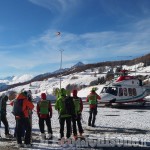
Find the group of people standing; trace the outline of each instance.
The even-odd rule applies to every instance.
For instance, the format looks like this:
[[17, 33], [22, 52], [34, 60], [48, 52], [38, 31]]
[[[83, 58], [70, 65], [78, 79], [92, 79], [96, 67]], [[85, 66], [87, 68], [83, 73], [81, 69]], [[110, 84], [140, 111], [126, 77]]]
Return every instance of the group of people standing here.
[[[60, 138], [64, 138], [64, 125], [66, 121], [67, 132], [65, 137], [70, 138], [72, 131], [70, 130], [73, 130], [73, 134], [75, 141], [78, 137], [79, 136], [82, 137], [84, 132], [83, 129], [81, 121], [82, 117], [83, 105], [82, 99], [81, 98], [77, 96], [77, 91], [76, 89], [72, 91], [72, 96], [70, 96], [70, 93], [65, 93], [68, 92], [64, 89], [60, 89], [60, 94], [56, 101], [55, 105], [55, 109], [57, 110], [59, 115], [60, 129]], [[95, 92], [96, 90], [96, 88], [92, 88], [91, 93], [87, 96], [86, 101], [87, 102], [89, 103], [90, 111], [89, 109], [89, 114], [88, 125], [94, 127], [95, 127], [95, 121], [97, 113], [97, 104], [99, 99], [100, 101], [100, 96]], [[79, 135], [77, 133], [77, 127], [78, 125]], [[71, 129], [71, 125], [72, 123], [72, 127]], [[69, 103], [69, 105], [66, 104]]]
[[[77, 90], [73, 90], [73, 96], [70, 95], [70, 92], [66, 93], [68, 92], [64, 89], [61, 89], [60, 92], [60, 94], [57, 99], [55, 104], [55, 108], [58, 112], [59, 116], [60, 130], [60, 138], [64, 138], [64, 125], [66, 121], [67, 132], [66, 135], [67, 138], [71, 138], [70, 137], [73, 129], [73, 135], [76, 140], [77, 138], [77, 128], [76, 123], [77, 123], [79, 131], [80, 136], [82, 136], [83, 132], [83, 130], [81, 122], [81, 116], [83, 108], [83, 106], [82, 99], [77, 96]], [[72, 126], [71, 128], [71, 124], [72, 122]]]
[[[60, 128], [60, 139], [64, 139], [66, 137], [68, 139], [71, 137], [72, 133], [75, 140], [80, 136], [81, 138], [83, 135], [84, 131], [82, 125], [81, 118], [82, 120], [83, 103], [81, 98], [77, 96], [77, 91], [75, 88], [72, 92], [72, 96], [71, 97], [71, 92], [66, 90], [63, 88], [58, 91], [57, 97], [54, 108], [58, 111]], [[34, 108], [34, 106], [32, 102], [31, 93], [29, 95], [28, 92], [24, 91], [24, 92], [19, 93], [14, 100], [10, 103], [13, 107], [12, 113], [14, 114], [16, 122], [16, 126], [15, 131], [17, 142], [19, 147], [28, 147], [32, 146], [31, 143], [32, 137], [31, 139], [32, 125], [32, 111]], [[45, 93], [41, 93], [41, 97], [40, 101], [38, 101], [36, 108], [37, 115], [39, 119], [39, 127], [41, 134], [41, 138], [43, 139], [47, 138], [49, 139], [53, 138], [53, 133], [51, 124], [52, 112], [52, 105], [50, 100], [47, 100], [47, 97]], [[95, 92], [96, 90], [94, 87], [91, 91], [91, 93], [87, 96], [86, 100], [89, 104], [90, 110], [89, 109], [89, 114], [88, 125], [94, 127], [95, 127], [95, 121], [97, 113], [97, 103], [99, 99], [100, 101], [100, 96]], [[8, 95], [6, 100], [5, 103], [5, 110], [4, 108], [5, 115], [3, 115], [1, 110], [1, 113], [0, 111], [2, 117], [1, 118], [0, 122], [2, 121], [5, 126], [5, 134], [6, 136], [10, 135], [9, 132], [8, 122], [6, 116], [6, 103], [8, 99]], [[46, 137], [44, 126], [45, 121], [47, 126], [48, 132], [48, 136]], [[64, 135], [64, 131], [65, 123], [66, 121], [66, 136]], [[24, 144], [22, 144], [22, 137], [24, 137]], [[78, 128], [78, 133], [77, 130], [77, 126]], [[5, 116], [5, 120], [3, 117]], [[3, 99], [2, 97], [1, 100]]]

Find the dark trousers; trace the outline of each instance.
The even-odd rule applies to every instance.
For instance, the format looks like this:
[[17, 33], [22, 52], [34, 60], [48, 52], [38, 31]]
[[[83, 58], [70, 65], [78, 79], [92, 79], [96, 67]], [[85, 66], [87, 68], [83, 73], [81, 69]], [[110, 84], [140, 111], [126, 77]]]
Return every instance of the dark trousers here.
[[6, 117], [7, 116], [2, 114], [1, 116], [1, 120], [3, 123], [5, 127], [5, 135], [9, 134], [9, 129], [8, 122]]
[[45, 133], [44, 127], [44, 123], [45, 121], [47, 126], [48, 132], [49, 133], [53, 134], [52, 133], [51, 121], [49, 117], [47, 118], [39, 118], [39, 125], [40, 131], [41, 133]]
[[25, 139], [24, 143], [27, 144], [31, 144], [31, 125], [29, 119], [30, 118], [20, 118], [18, 119], [17, 117], [16, 122], [16, 134], [17, 142], [18, 144], [22, 144], [22, 138], [21, 140], [22, 134], [23, 127], [25, 130]]
[[88, 125], [91, 126], [95, 126], [95, 122], [97, 113], [97, 107], [95, 108], [90, 108], [89, 114]]
[[[73, 116], [72, 118], [73, 132], [74, 136], [78, 135], [77, 134], [77, 127], [78, 125], [78, 127], [79, 133], [83, 133], [83, 130], [81, 122], [81, 114], [76, 115], [78, 116]], [[77, 124], [77, 125], [76, 127], [76, 122]]]
[[65, 120], [66, 122], [67, 131], [66, 136], [68, 138], [70, 138], [71, 134], [71, 117], [68, 117], [64, 118], [60, 118], [59, 122], [60, 120], [60, 134], [61, 138], [64, 137], [64, 130]]
[[[24, 137], [25, 135], [25, 129], [22, 125], [22, 128], [21, 137]], [[15, 126], [14, 137], [16, 137], [17, 128]], [[17, 123], [16, 122], [16, 124], [17, 124]]]

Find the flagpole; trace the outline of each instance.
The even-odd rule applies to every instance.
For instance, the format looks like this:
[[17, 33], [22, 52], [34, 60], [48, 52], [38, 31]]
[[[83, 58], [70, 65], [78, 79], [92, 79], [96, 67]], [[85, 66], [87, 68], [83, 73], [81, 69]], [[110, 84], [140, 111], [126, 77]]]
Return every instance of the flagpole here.
[[59, 50], [61, 55], [59, 56], [61, 57], [60, 60], [60, 90], [61, 88], [61, 75], [62, 63], [62, 52], [65, 50], [62, 49], [60, 50]]

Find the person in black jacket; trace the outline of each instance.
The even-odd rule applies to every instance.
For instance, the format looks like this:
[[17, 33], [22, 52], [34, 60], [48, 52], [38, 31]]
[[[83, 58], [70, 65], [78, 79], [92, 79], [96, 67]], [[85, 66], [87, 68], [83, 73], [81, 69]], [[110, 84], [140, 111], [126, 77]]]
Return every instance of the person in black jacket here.
[[9, 134], [9, 127], [6, 115], [7, 115], [6, 106], [7, 106], [8, 96], [6, 95], [2, 95], [0, 99], [2, 106], [1, 104], [1, 109], [0, 114], [1, 112], [1, 120], [5, 127], [5, 137], [7, 138], [11, 138], [12, 136], [13, 135]]

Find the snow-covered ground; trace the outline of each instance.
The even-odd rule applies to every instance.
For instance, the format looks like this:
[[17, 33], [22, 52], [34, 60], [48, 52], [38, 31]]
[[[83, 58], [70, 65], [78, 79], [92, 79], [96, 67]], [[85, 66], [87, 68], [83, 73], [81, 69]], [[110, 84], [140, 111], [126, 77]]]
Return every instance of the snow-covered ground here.
[[[84, 135], [86, 139], [86, 145], [85, 143], [75, 143], [74, 146], [70, 144], [67, 148], [74, 149], [78, 148], [79, 144], [83, 147], [87, 149], [93, 146], [100, 147], [106, 142], [107, 145], [111, 144], [111, 146], [119, 145], [130, 146], [132, 145], [145, 147], [147, 143], [150, 147], [150, 105], [144, 106], [145, 107], [139, 106], [128, 106], [111, 108], [99, 106], [98, 111], [96, 122], [96, 128], [88, 127], [87, 122], [89, 114], [89, 107], [85, 102], [82, 117], [82, 121], [84, 129]], [[65, 145], [63, 145], [56, 143], [59, 136], [59, 125], [58, 114], [55, 110], [53, 105], [52, 127], [54, 135], [54, 141], [42, 141], [38, 138], [40, 133], [39, 131], [38, 120], [35, 107], [33, 113], [33, 133], [32, 131], [33, 139], [33, 149], [45, 150], [46, 149], [66, 149]], [[47, 94], [49, 100], [53, 101], [56, 97], [52, 94], [54, 89], [60, 87], [60, 78], [51, 78], [44, 81], [34, 82], [30, 84], [10, 89], [18, 92], [23, 89], [32, 91], [33, 97], [35, 101], [35, 106], [36, 108], [36, 103], [40, 98], [41, 93], [44, 92]], [[96, 68], [92, 73], [90, 69], [83, 72], [72, 74], [62, 77], [61, 82], [62, 88], [65, 88], [68, 84], [89, 85], [90, 82], [97, 79], [103, 76], [103, 74], [97, 74], [95, 77]], [[15, 121], [14, 117], [11, 112], [12, 108], [8, 104], [7, 111], [7, 115], [9, 123], [11, 133], [13, 134], [15, 125]], [[0, 141], [0, 150], [5, 148], [7, 150], [17, 149], [15, 141]], [[86, 96], [88, 95], [92, 87], [87, 87], [78, 91], [78, 96], [82, 97], [84, 102]], [[148, 71], [150, 72], [150, 67], [143, 68], [139, 66], [139, 70], [144, 74]], [[101, 90], [104, 85], [93, 86], [98, 88], [97, 93], [99, 94]], [[3, 123], [1, 131], [3, 136], [4, 132]], [[126, 68], [131, 70], [135, 68], [135, 66], [128, 68], [126, 65]], [[94, 144], [92, 140], [97, 140], [97, 143], [94, 145], [91, 145]], [[145, 98], [150, 99], [150, 95]], [[138, 142], [141, 141], [141, 143]]]
[[[88, 105], [84, 105], [84, 107], [82, 117], [82, 122], [84, 130], [84, 135], [88, 142], [89, 141], [95, 139], [96, 139], [101, 142], [102, 142], [107, 139], [109, 141], [110, 139], [111, 144], [117, 145], [117, 142], [120, 144], [118, 140], [120, 139], [123, 142], [128, 141], [129, 143], [128, 144], [135, 144], [138, 148], [139, 144], [139, 141], [143, 142], [139, 145], [143, 147], [147, 146], [146, 145], [146, 142], [150, 142], [150, 106], [148, 105], [144, 107], [136, 106], [123, 107], [115, 108], [98, 107], [98, 112], [96, 122], [96, 126], [95, 128], [89, 127], [87, 126], [87, 122], [89, 114], [88, 112], [89, 110]], [[58, 115], [53, 106], [53, 116], [51, 120], [52, 122], [52, 126], [54, 138], [54, 142], [53, 143], [46, 141], [44, 142], [40, 140], [39, 132], [38, 119], [35, 109], [34, 108], [33, 115], [33, 149], [40, 149], [38, 150], [50, 148], [51, 149], [62, 149], [66, 146], [60, 144], [56, 144], [55, 141], [59, 136], [59, 124]], [[8, 105], [8, 111], [7, 115], [9, 123], [11, 133], [13, 134], [14, 133], [15, 121], [14, 117], [11, 113], [12, 108]], [[5, 144], [6, 148], [8, 146], [14, 148], [16, 148], [16, 142], [14, 141], [9, 141], [9, 145], [7, 142], [0, 141], [0, 147]], [[4, 132], [3, 123], [2, 125], [1, 133], [3, 137], [4, 136]], [[70, 146], [72, 149], [76, 147], [80, 147], [76, 143], [75, 147]], [[113, 139], [116, 143], [112, 143], [113, 141], [112, 142]], [[125, 144], [125, 147], [127, 144], [123, 143]]]

